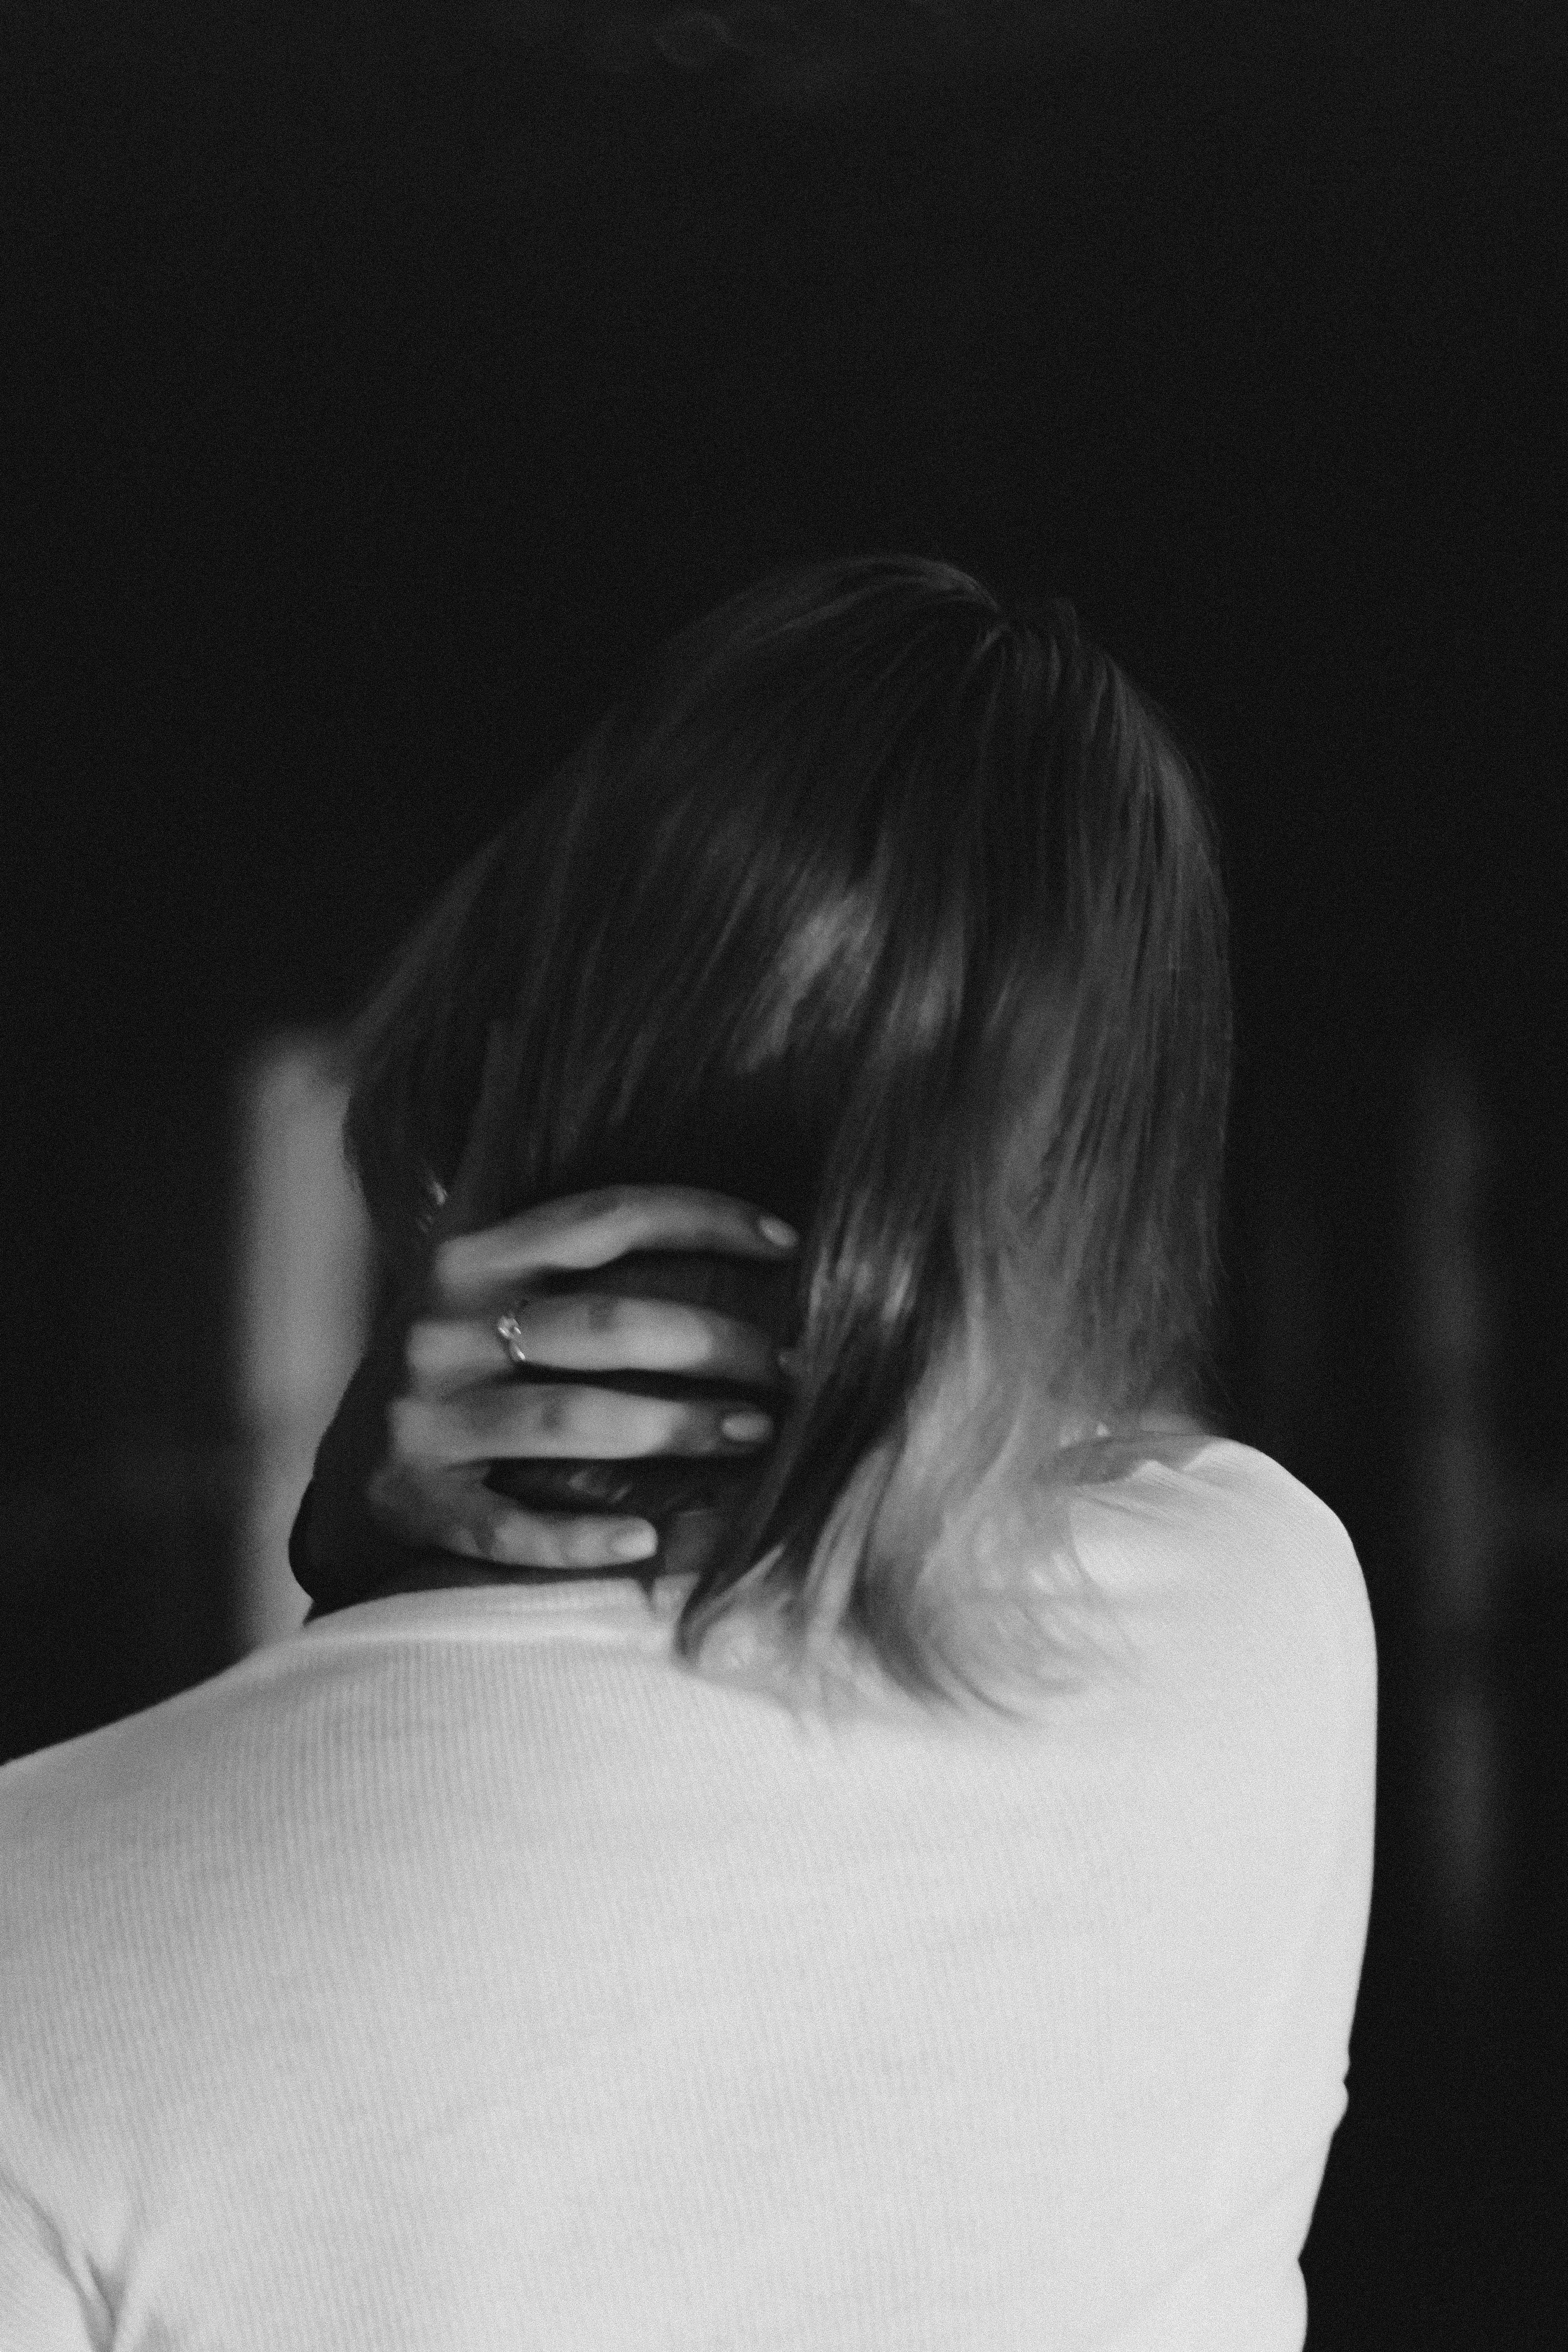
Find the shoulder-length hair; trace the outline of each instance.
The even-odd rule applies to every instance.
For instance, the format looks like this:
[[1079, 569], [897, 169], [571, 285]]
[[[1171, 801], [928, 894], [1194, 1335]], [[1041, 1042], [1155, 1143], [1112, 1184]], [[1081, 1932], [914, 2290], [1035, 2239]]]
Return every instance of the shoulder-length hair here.
[[[1000, 1685], [1069, 1661], [1070, 1495], [1139, 1456], [1138, 1423], [1155, 1407], [1201, 1412], [1218, 1297], [1218, 1218], [1232, 1045], [1226, 900], [1207, 785], [1171, 718], [1083, 635], [1065, 601], [1012, 606], [946, 562], [889, 554], [781, 569], [675, 634], [644, 661], [614, 707], [451, 886], [358, 1021], [346, 1143], [392, 1263], [417, 1264], [430, 1208], [472, 1141], [486, 1172], [474, 1225], [601, 1183], [684, 1181], [752, 1201], [801, 1230], [799, 1384], [733, 1538], [697, 1576], [676, 1622], [675, 1654], [689, 1666], [828, 1699], [848, 1654], [937, 1712], [968, 1696], [1009, 1717]], [[491, 1029], [510, 1041], [487, 1135], [470, 1138]]]

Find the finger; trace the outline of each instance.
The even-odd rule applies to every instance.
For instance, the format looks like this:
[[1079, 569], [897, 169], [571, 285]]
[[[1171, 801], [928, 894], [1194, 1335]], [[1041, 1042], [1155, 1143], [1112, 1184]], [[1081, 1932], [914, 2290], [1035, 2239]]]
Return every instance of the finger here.
[[[518, 1300], [512, 1308], [529, 1363], [577, 1371], [624, 1370], [733, 1381], [763, 1387], [782, 1387], [785, 1377], [771, 1338], [760, 1329], [737, 1318], [679, 1303], [580, 1294]], [[511, 1361], [493, 1318], [426, 1318], [411, 1326], [405, 1339], [405, 1365], [412, 1391], [427, 1396], [447, 1395], [509, 1372]]]
[[410, 1394], [434, 1399], [456, 1394], [484, 1381], [510, 1377], [513, 1366], [492, 1318], [473, 1319], [424, 1318], [410, 1325], [404, 1342], [405, 1368]]
[[773, 1420], [752, 1409], [697, 1401], [648, 1399], [588, 1387], [506, 1384], [500, 1387], [478, 1387], [447, 1400], [413, 1396], [398, 1397], [388, 1408], [392, 1465], [420, 1472], [507, 1459], [622, 1459], [669, 1453], [739, 1456], [752, 1454], [773, 1434]]
[[507, 1223], [444, 1240], [434, 1254], [431, 1298], [438, 1306], [456, 1312], [500, 1302], [531, 1278], [546, 1272], [590, 1270], [639, 1250], [716, 1251], [778, 1263], [798, 1246], [798, 1235], [762, 1210], [715, 1192], [686, 1187], [611, 1187], [537, 1204]]
[[478, 1484], [453, 1478], [417, 1480], [405, 1475], [382, 1482], [375, 1498], [376, 1516], [405, 1542], [492, 1563], [521, 1567], [590, 1570], [625, 1566], [630, 1559], [653, 1557], [658, 1539], [650, 1522], [584, 1514], [540, 1514], [521, 1508]]
[[548, 1515], [525, 1511], [481, 1490], [482, 1498], [468, 1504], [463, 1517], [454, 1520], [448, 1532], [437, 1538], [440, 1549], [499, 1565], [577, 1570], [587, 1573], [608, 1568], [622, 1569], [633, 1559], [651, 1559], [658, 1548], [657, 1534], [649, 1522], [572, 1514]]

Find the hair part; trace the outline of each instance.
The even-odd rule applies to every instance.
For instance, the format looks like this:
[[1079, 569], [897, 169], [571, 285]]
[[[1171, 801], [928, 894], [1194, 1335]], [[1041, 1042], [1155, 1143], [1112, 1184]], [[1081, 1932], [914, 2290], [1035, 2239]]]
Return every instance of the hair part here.
[[[1088, 1601], [1068, 1519], [1071, 1494], [1138, 1457], [1137, 1423], [1153, 1406], [1198, 1411], [1211, 1357], [1232, 1033], [1226, 902], [1207, 784], [1173, 720], [1053, 601], [1009, 609], [974, 577], [931, 559], [883, 555], [776, 571], [657, 646], [608, 712], [452, 884], [354, 1024], [346, 1143], [389, 1262], [408, 1273], [426, 1250], [431, 1202], [469, 1152], [471, 1227], [601, 1184], [697, 1184], [755, 1202], [801, 1230], [799, 1386], [732, 1538], [697, 1576], [676, 1624], [676, 1654], [695, 1665], [720, 1625], [767, 1639], [766, 1685], [826, 1699], [847, 1644], [922, 1705], [982, 1704], [1011, 1716], [1000, 1685], [1071, 1671]], [[474, 1132], [488, 1041], [500, 1024], [504, 1069]]]

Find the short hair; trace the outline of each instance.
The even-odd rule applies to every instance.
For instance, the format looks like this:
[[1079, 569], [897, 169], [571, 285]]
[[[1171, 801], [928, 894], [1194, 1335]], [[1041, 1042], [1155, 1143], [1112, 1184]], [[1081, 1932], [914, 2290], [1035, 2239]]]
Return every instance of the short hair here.
[[[1170, 715], [1084, 635], [1064, 599], [1008, 604], [968, 572], [928, 557], [882, 555], [778, 569], [658, 645], [609, 710], [458, 877], [395, 961], [354, 1028], [346, 1146], [392, 1263], [416, 1263], [430, 1209], [469, 1143], [491, 1026], [506, 1024], [509, 1076], [480, 1145], [486, 1223], [545, 1199], [614, 1182], [690, 1182], [755, 1202], [800, 1229], [800, 1384], [731, 1539], [697, 1577], [676, 1622], [676, 1655], [708, 1671], [727, 1648], [737, 1674], [764, 1625], [789, 1690], [828, 1691], [839, 1637], [929, 1708], [975, 1699], [1010, 1717], [999, 1683], [1069, 1659], [1068, 1601], [1052, 1565], [1078, 1565], [1066, 1508], [1073, 1491], [1137, 1455], [1136, 1423], [1157, 1403], [1193, 1412], [1212, 1370], [1233, 1023], [1219, 845], [1203, 767]], [[704, 1651], [724, 1619], [742, 1639]]]

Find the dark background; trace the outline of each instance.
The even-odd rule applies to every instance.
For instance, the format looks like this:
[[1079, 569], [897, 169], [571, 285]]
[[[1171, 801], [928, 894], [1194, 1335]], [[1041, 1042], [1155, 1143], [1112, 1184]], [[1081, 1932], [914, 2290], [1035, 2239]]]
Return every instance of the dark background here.
[[[631, 652], [777, 562], [888, 547], [948, 556], [1006, 591], [1070, 594], [1091, 632], [1191, 725], [1219, 794], [1234, 905], [1239, 1050], [1229, 1210], [1226, 1421], [1326, 1497], [1357, 1542], [1378, 1628], [1382, 1676], [1378, 1873], [1350, 2090], [1307, 2253], [1312, 2352], [1563, 2343], [1564, 1666], [1563, 988], [1565, 579], [1565, 19], [1554, 5], [877, 5], [725, 9], [726, 42], [687, 12], [595, 5], [197, 7], [0, 10], [0, 191], [5, 231], [5, 1322], [0, 1756], [68, 1737], [205, 1676], [235, 1653], [227, 1546], [238, 1438], [225, 1374], [231, 1204], [228, 1076], [247, 1045], [284, 1024], [333, 1022], [436, 885], [601, 710]], [[1438, 1573], [1455, 1522], [1443, 1463], [1481, 1465], [1468, 1570]]]

